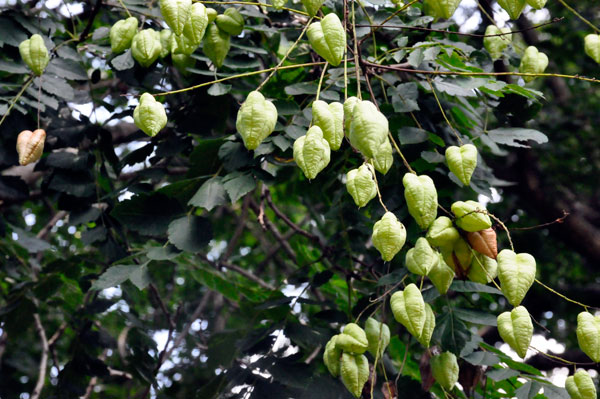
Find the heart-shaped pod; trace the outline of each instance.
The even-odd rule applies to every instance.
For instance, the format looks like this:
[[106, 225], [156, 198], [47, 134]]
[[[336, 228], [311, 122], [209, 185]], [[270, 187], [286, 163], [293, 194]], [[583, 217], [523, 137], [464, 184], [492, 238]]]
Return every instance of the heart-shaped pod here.
[[172, 31], [178, 36], [182, 34], [184, 27], [190, 16], [192, 8], [192, 0], [159, 0], [159, 7], [165, 21]]
[[409, 271], [417, 275], [426, 276], [439, 262], [439, 256], [437, 252], [432, 249], [426, 238], [422, 237], [418, 238], [414, 248], [412, 248], [407, 252], [405, 260], [406, 266]]
[[149, 93], [144, 93], [140, 98], [139, 104], [136, 107], [133, 114], [135, 125], [145, 133], [151, 137], [155, 136], [158, 132], [164, 128], [167, 123], [167, 116], [163, 105], [159, 102]]
[[342, 350], [336, 346], [336, 341], [339, 335], [334, 335], [327, 343], [323, 355], [323, 360], [328, 370], [333, 377], [338, 377], [340, 374], [340, 370]]
[[425, 348], [430, 348], [430, 341], [436, 324], [435, 321], [435, 316], [431, 307], [428, 303], [425, 303], [425, 321], [423, 329], [417, 339]]
[[498, 35], [503, 33], [507, 33], [511, 32], [511, 29], [507, 27], [501, 28], [500, 29], [494, 25], [488, 25], [485, 32], [486, 37], [484, 37], [483, 42], [485, 48], [490, 54], [492, 59], [495, 60], [501, 58], [503, 52], [512, 41], [512, 34], [507, 34], [500, 36], [493, 36], [487, 37], [490, 35]]
[[38, 129], [33, 131], [25, 130], [18, 134], [16, 145], [16, 149], [19, 156], [19, 165], [26, 165], [35, 162], [41, 158], [43, 152], [46, 135], [45, 129]]
[[442, 256], [438, 253], [439, 262], [430, 270], [428, 276], [429, 278], [440, 294], [445, 295], [453, 281], [455, 274], [454, 270], [445, 262]]
[[112, 53], [120, 53], [129, 48], [134, 37], [137, 32], [138, 24], [137, 18], [133, 17], [129, 17], [129, 18], [117, 21], [111, 28], [109, 35]]
[[410, 283], [404, 290], [397, 291], [390, 298], [391, 309], [395, 319], [404, 326], [405, 326], [410, 333], [417, 338], [421, 336], [427, 319], [426, 305], [420, 291], [415, 284]]
[[160, 31], [159, 36], [161, 47], [160, 58], [164, 58], [170, 54], [173, 49], [172, 48], [176, 43], [173, 37], [173, 32], [169, 29], [164, 29]]
[[313, 124], [320, 127], [323, 132], [324, 139], [328, 141], [331, 150], [337, 150], [340, 148], [344, 135], [343, 127], [344, 115], [344, 108], [342, 104], [338, 102], [333, 102], [329, 104], [321, 100], [313, 101], [312, 108], [312, 118]]
[[584, 49], [586, 54], [599, 64], [600, 62], [600, 35], [594, 34], [588, 34], [584, 40]]
[[459, 237], [459, 231], [455, 228], [451, 219], [445, 216], [441, 216], [434, 220], [434, 221], [429, 228], [426, 237], [431, 245], [443, 248], [452, 248], [455, 242]]
[[373, 356], [381, 358], [383, 353], [389, 344], [390, 340], [390, 330], [386, 323], [379, 322], [372, 318], [368, 318], [365, 324], [365, 332], [369, 343], [368, 350]]
[[311, 23], [307, 31], [307, 35], [310, 44], [317, 54], [323, 58], [333, 66], [339, 66], [343, 57], [346, 44], [346, 38], [344, 29], [338, 16], [334, 13], [330, 13], [319, 21]]
[[[537, 48], [533, 46], [529, 46], [525, 51], [520, 63], [519, 70], [522, 73], [540, 74], [544, 72], [547, 67], [549, 62], [548, 58], [545, 53], [539, 52]], [[524, 76], [523, 78], [525, 82], [529, 82], [535, 79], [535, 76]]]
[[462, 0], [425, 0], [425, 13], [434, 17], [448, 19], [452, 17], [461, 1]]
[[577, 321], [577, 327], [576, 332], [579, 345], [582, 351], [592, 359], [596, 363], [600, 362], [600, 316], [595, 316], [588, 312], [582, 312], [578, 314]]
[[348, 192], [352, 197], [359, 208], [364, 206], [377, 195], [377, 187], [373, 177], [373, 172], [368, 164], [363, 164], [357, 169], [350, 170], [347, 174], [346, 179], [346, 187]]
[[341, 363], [341, 378], [344, 385], [356, 398], [360, 397], [364, 386], [369, 377], [369, 366], [367, 358], [363, 355], [354, 355], [346, 353], [343, 353]]
[[314, 17], [317, 13], [321, 7], [324, 2], [324, 0], [301, 0], [308, 13], [311, 17]]
[[369, 343], [366, 333], [361, 327], [354, 323], [348, 323], [344, 328], [342, 334], [340, 334], [336, 340], [336, 347], [347, 353], [362, 354], [368, 349]]
[[237, 36], [241, 34], [244, 28], [244, 18], [236, 8], [230, 7], [232, 8], [227, 8], [223, 14], [217, 16], [215, 22], [220, 29], [225, 32], [233, 36]]
[[540, 10], [541, 9], [546, 5], [547, 0], [526, 0], [526, 3], [533, 8], [536, 9]]
[[174, 66], [175, 66], [186, 76], [190, 74], [189, 68], [194, 68], [196, 61], [196, 59], [188, 55], [182, 54], [173, 54], [171, 58]]
[[497, 318], [497, 324], [500, 337], [522, 358], [524, 358], [527, 352], [533, 333], [533, 327], [530, 316], [526, 308], [522, 306], [518, 306], [511, 311], [502, 313]]
[[254, 150], [260, 145], [263, 140], [271, 134], [275, 127], [278, 115], [277, 110], [273, 103], [265, 99], [263, 95], [257, 91], [251, 91], [238, 112], [236, 122], [236, 128], [240, 134], [247, 149]]
[[471, 264], [473, 256], [471, 249], [467, 243], [463, 238], [459, 238], [454, 243], [453, 247], [449, 249], [445, 247], [442, 248], [442, 253], [444, 260], [458, 275], [463, 276]]
[[216, 19], [218, 15], [218, 13], [215, 9], [208, 7], [207, 6], [206, 11], [207, 11], [208, 23], [209, 24], [213, 23]]
[[526, 4], [526, 0], [498, 0], [498, 4], [508, 13], [511, 19], [517, 20], [523, 11]]
[[477, 158], [478, 154], [477, 149], [473, 144], [465, 144], [460, 147], [454, 146], [448, 147], [445, 152], [445, 156], [449, 169], [465, 186], [469, 185], [473, 173], [477, 165]]
[[206, 31], [208, 24], [208, 16], [206, 7], [201, 3], [197, 2], [192, 4], [190, 16], [184, 26], [182, 34], [192, 43], [197, 46], [201, 43]]
[[418, 176], [412, 173], [406, 173], [402, 181], [405, 189], [404, 194], [409, 213], [415, 220], [422, 229], [428, 229], [436, 218], [438, 205], [437, 192], [433, 181], [429, 176], [425, 175]]
[[390, 141], [386, 138], [375, 155], [373, 159], [373, 165], [377, 171], [384, 175], [388, 172], [391, 167], [393, 163], [393, 150]]
[[350, 128], [352, 120], [354, 109], [357, 103], [361, 101], [356, 96], [351, 96], [346, 99], [343, 105], [344, 111], [344, 131], [346, 136], [349, 136]]
[[436, 356], [434, 356], [430, 359], [431, 371], [436, 381], [447, 391], [451, 391], [458, 381], [459, 373], [459, 368], [456, 356], [450, 352], [444, 352]]
[[497, 275], [497, 262], [493, 259], [479, 253], [475, 253], [469, 268], [467, 276], [469, 280], [482, 284], [486, 284], [491, 282]]
[[204, 53], [213, 63], [219, 69], [223, 64], [226, 57], [230, 49], [230, 35], [222, 31], [214, 24], [210, 24], [207, 29], [204, 39], [203, 49]]
[[294, 160], [309, 180], [313, 179], [329, 164], [331, 151], [328, 143], [323, 137], [322, 130], [317, 126], [312, 126], [305, 135], [300, 137], [294, 142], [293, 149]]
[[455, 222], [458, 227], [468, 232], [474, 232], [490, 228], [492, 224], [490, 219], [484, 206], [475, 201], [469, 200], [467, 201], [458, 201], [452, 204], [451, 209], [456, 217]]
[[19, 50], [21, 57], [30, 69], [38, 76], [42, 75], [50, 59], [49, 54], [42, 37], [38, 34], [34, 34], [29, 39], [22, 41], [19, 45]]
[[378, 249], [384, 261], [391, 261], [394, 257], [402, 248], [406, 240], [406, 230], [404, 226], [392, 212], [386, 212], [379, 221], [374, 224], [372, 236], [372, 241], [375, 248]]
[[597, 397], [595, 386], [593, 381], [588, 372], [580, 368], [574, 375], [567, 377], [565, 384], [566, 389], [572, 399], [596, 399]]
[[352, 112], [352, 118], [349, 131], [349, 138], [351, 145], [362, 153], [366, 158], [371, 159], [375, 158], [380, 149], [382, 144], [387, 140], [389, 127], [388, 120], [377, 108], [371, 101], [359, 101], [354, 105]]
[[472, 248], [476, 251], [484, 255], [493, 259], [496, 259], [497, 255], [497, 236], [495, 231], [491, 228], [483, 230], [476, 232], [467, 232], [467, 239]]
[[518, 306], [526, 295], [529, 289], [535, 280], [536, 270], [536, 261], [532, 255], [525, 253], [516, 254], [513, 250], [505, 249], [499, 253], [497, 258], [498, 268], [498, 274], [503, 294], [513, 306]]
[[189, 55], [193, 54], [198, 47], [198, 45], [189, 40], [186, 36], [182, 35], [178, 36], [173, 34], [171, 37], [171, 50], [173, 54], [180, 54]]
[[136, 34], [133, 39], [131, 45], [131, 50], [133, 58], [142, 66], [146, 68], [153, 64], [157, 59], [160, 56], [162, 48], [160, 38], [160, 34], [156, 31], [152, 29], [144, 29]]

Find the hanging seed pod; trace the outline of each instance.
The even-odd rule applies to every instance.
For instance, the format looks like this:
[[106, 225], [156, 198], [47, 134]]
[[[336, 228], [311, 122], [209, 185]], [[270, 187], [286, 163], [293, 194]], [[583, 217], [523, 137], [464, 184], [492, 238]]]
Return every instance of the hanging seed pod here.
[[373, 245], [378, 249], [384, 261], [391, 261], [394, 257], [402, 248], [406, 240], [406, 230], [403, 224], [398, 220], [394, 214], [390, 212], [386, 212], [380, 220], [374, 224], [372, 236]]
[[311, 23], [307, 31], [307, 35], [310, 44], [316, 53], [323, 58], [333, 66], [338, 66], [341, 62], [346, 44], [346, 38], [344, 29], [338, 16], [334, 13], [330, 13], [319, 21]]
[[144, 93], [140, 98], [139, 104], [136, 107], [133, 114], [135, 125], [150, 137], [153, 137], [165, 127], [167, 123], [167, 116], [163, 105], [159, 102], [149, 93]]
[[160, 31], [159, 36], [161, 47], [160, 58], [164, 58], [170, 54], [172, 50], [173, 43], [175, 43], [173, 36], [172, 31], [168, 29], [164, 29]]
[[443, 258], [441, 254], [438, 253], [439, 262], [431, 269], [428, 275], [429, 278], [440, 294], [445, 295], [451, 285], [455, 275], [454, 271], [451, 267], [447, 265]]
[[172, 59], [173, 65], [177, 67], [184, 75], [189, 75], [188, 68], [194, 68], [196, 61], [193, 57], [183, 54], [173, 54]]
[[405, 327], [411, 334], [417, 338], [421, 336], [427, 319], [426, 306], [421, 293], [415, 284], [410, 283], [404, 290], [395, 292], [390, 299], [391, 308], [395, 319]]
[[567, 377], [565, 384], [566, 389], [572, 399], [596, 399], [597, 395], [594, 383], [588, 372], [582, 369], [580, 369], [572, 376]]
[[526, 308], [522, 306], [518, 306], [511, 311], [500, 314], [497, 319], [498, 330], [501, 337], [521, 358], [524, 358], [532, 338], [533, 331], [533, 327], [530, 316]]
[[324, 2], [324, 0], [301, 0], [308, 13], [311, 17], [314, 17], [317, 13], [321, 7]]
[[366, 158], [371, 159], [375, 158], [382, 145], [387, 138], [389, 127], [387, 118], [380, 112], [372, 102], [358, 100], [352, 111], [352, 120], [350, 124], [349, 139], [352, 146], [360, 151]]
[[435, 328], [435, 316], [431, 307], [428, 303], [425, 303], [425, 321], [422, 332], [417, 338], [417, 339], [425, 348], [429, 348], [432, 335]]
[[420, 237], [417, 241], [415, 247], [411, 249], [407, 252], [405, 261], [407, 269], [412, 273], [423, 276], [428, 275], [431, 270], [439, 264], [439, 256], [437, 252], [432, 249], [426, 238]]
[[348, 192], [352, 197], [357, 206], [360, 208], [368, 204], [377, 194], [377, 187], [375, 182], [373, 179], [373, 173], [368, 164], [363, 164], [357, 169], [353, 169], [347, 173], [346, 186]]
[[445, 155], [446, 161], [451, 172], [467, 187], [470, 183], [471, 177], [476, 167], [478, 154], [477, 149], [473, 144], [466, 144], [459, 147], [455, 146], [451, 146], [446, 149]]
[[454, 269], [457, 275], [464, 276], [469, 268], [473, 257], [471, 249], [465, 240], [460, 238], [455, 241], [453, 247], [450, 249], [442, 248], [442, 253], [444, 260], [447, 264], [449, 266]]
[[309, 180], [313, 179], [330, 163], [330, 150], [328, 142], [323, 138], [323, 134], [321, 130], [318, 126], [312, 126], [308, 131], [306, 135], [299, 138], [294, 142], [293, 149], [294, 160]]
[[287, 2], [287, 0], [272, 0], [272, 2], [271, 2], [273, 6], [276, 10], [279, 10], [283, 8]]
[[277, 110], [273, 103], [265, 99], [263, 95], [257, 91], [252, 91], [248, 96], [238, 112], [236, 122], [236, 127], [242, 138], [247, 149], [254, 150], [260, 145], [263, 140], [271, 134], [275, 127], [278, 115]]
[[120, 53], [130, 48], [133, 38], [137, 32], [138, 24], [137, 18], [133, 17], [129, 17], [129, 18], [117, 21], [111, 28], [109, 35], [111, 46], [112, 53]]
[[380, 147], [378, 151], [373, 159], [373, 165], [377, 171], [384, 175], [388, 172], [391, 167], [393, 163], [393, 152], [392, 147], [390, 141], [386, 138]]
[[455, 223], [458, 227], [467, 232], [474, 232], [484, 230], [490, 228], [492, 224], [490, 219], [484, 206], [475, 201], [470, 200], [468, 201], [458, 201], [452, 204], [451, 209], [456, 217]]
[[425, 0], [425, 13], [432, 16], [436, 18], [441, 18], [448, 19], [452, 17], [461, 1], [462, 0]]
[[378, 321], [372, 318], [368, 318], [365, 324], [365, 331], [368, 341], [368, 350], [373, 356], [377, 356], [381, 357], [383, 353], [389, 344], [390, 340], [390, 330], [388, 326], [384, 323]]
[[207, 29], [204, 41], [203, 50], [205, 54], [213, 63], [219, 69], [223, 64], [226, 57], [230, 49], [230, 35], [222, 31], [214, 24], [210, 24]]
[[482, 284], [486, 284], [491, 282], [497, 275], [497, 262], [493, 259], [481, 254], [477, 253], [473, 257], [472, 261], [468, 270], [467, 278], [471, 281], [476, 282]]
[[323, 360], [328, 370], [333, 377], [338, 377], [340, 374], [340, 366], [341, 362], [342, 350], [336, 347], [336, 341], [339, 335], [335, 335], [330, 339], [326, 345], [323, 356]]
[[584, 40], [584, 49], [586, 54], [599, 64], [600, 62], [600, 35], [594, 34], [588, 34]]
[[545, 5], [547, 1], [548, 0], [526, 0], [526, 3], [533, 8], [538, 10], [542, 9]]
[[577, 320], [577, 327], [576, 332], [579, 345], [582, 351], [592, 359], [596, 363], [600, 362], [600, 316], [595, 316], [587, 311], [579, 313]]
[[360, 100], [356, 96], [351, 96], [346, 99], [343, 105], [344, 115], [344, 131], [346, 136], [349, 136], [350, 127], [351, 125], [354, 108]]
[[341, 378], [344, 385], [357, 399], [361, 396], [362, 390], [369, 377], [369, 366], [367, 358], [363, 355], [354, 355], [346, 353], [343, 353], [341, 363]]
[[526, 4], [526, 0], [498, 0], [498, 4], [508, 13], [511, 19], [516, 20], [519, 18], [524, 9]]
[[[519, 70], [521, 73], [525, 73], [540, 74], [544, 72], [548, 65], [549, 61], [545, 53], [539, 52], [537, 48], [533, 46], [529, 46], [525, 51], [520, 63]], [[524, 76], [523, 78], [525, 82], [529, 82], [535, 79], [535, 76]]]
[[492, 228], [487, 229], [475, 232], [469, 232], [466, 234], [468, 242], [473, 249], [478, 252], [492, 259], [496, 259], [497, 255], [497, 238], [496, 233]]
[[162, 48], [160, 40], [160, 34], [152, 29], [144, 29], [135, 35], [132, 41], [131, 48], [133, 58], [142, 66], [146, 68], [153, 64], [157, 59], [160, 56]]
[[525, 296], [535, 279], [536, 271], [536, 261], [532, 255], [525, 253], [516, 253], [508, 249], [504, 249], [499, 253], [497, 258], [498, 268], [498, 274], [503, 294], [513, 306], [518, 306]]
[[217, 16], [215, 22], [218, 27], [223, 31], [233, 36], [237, 36], [241, 34], [244, 28], [244, 18], [236, 8], [230, 7], [232, 8], [227, 8], [223, 14]]
[[329, 144], [331, 150], [337, 150], [340, 148], [344, 135], [343, 129], [344, 109], [342, 104], [338, 102], [333, 102], [329, 104], [320, 100], [318, 100], [312, 103], [312, 118], [313, 124], [321, 128], [324, 137]]
[[33, 131], [25, 130], [20, 133], [17, 138], [16, 149], [19, 156], [19, 165], [26, 165], [37, 161], [42, 157], [46, 135], [45, 129], [38, 129]]
[[190, 41], [187, 37], [182, 35], [180, 36], [172, 35], [171, 42], [171, 49], [173, 54], [180, 54], [189, 55], [193, 54], [198, 47], [198, 45]]
[[22, 41], [19, 45], [19, 51], [22, 59], [33, 72], [37, 76], [41, 76], [49, 62], [50, 58], [49, 54], [42, 37], [38, 34], [34, 34], [29, 39]]
[[433, 181], [429, 176], [425, 175], [417, 176], [416, 174], [406, 173], [403, 178], [403, 183], [405, 190], [404, 195], [408, 207], [408, 211], [422, 229], [427, 229], [433, 222], [436, 219], [438, 202], [437, 199], [437, 192]]
[[175, 35], [182, 35], [184, 27], [190, 16], [192, 8], [192, 0], [159, 0], [160, 11], [165, 21]]
[[454, 246], [454, 242], [459, 239], [459, 231], [455, 228], [451, 219], [445, 216], [439, 216], [430, 226], [426, 236], [431, 245], [442, 248], [446, 248], [450, 249]]
[[197, 2], [192, 4], [190, 15], [190, 17], [185, 23], [182, 34], [192, 43], [197, 46], [201, 43], [206, 31], [208, 24], [208, 16], [206, 7], [201, 3]]
[[347, 353], [362, 354], [367, 350], [369, 343], [366, 333], [361, 327], [354, 323], [349, 323], [344, 328], [343, 332], [336, 339], [335, 347]]
[[[495, 60], [501, 58], [503, 52], [512, 41], [512, 34], [505, 34], [507, 35], [498, 36], [484, 37], [483, 42], [485, 48], [490, 54], [492, 59]], [[485, 36], [492, 35], [496, 35], [511, 32], [510, 28], [506, 27], [500, 29], [494, 25], [490, 25], [486, 27]]]
[[432, 357], [430, 361], [432, 372], [435, 379], [446, 391], [451, 391], [458, 381], [459, 373], [459, 368], [456, 356], [450, 352], [444, 352], [439, 355]]
[[207, 14], [208, 22], [209, 25], [217, 19], [218, 13], [215, 9], [208, 7], [206, 9]]

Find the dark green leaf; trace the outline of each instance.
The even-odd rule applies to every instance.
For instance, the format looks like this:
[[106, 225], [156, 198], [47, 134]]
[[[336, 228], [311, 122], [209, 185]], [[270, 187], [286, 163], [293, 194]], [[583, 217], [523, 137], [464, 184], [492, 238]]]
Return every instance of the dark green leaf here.
[[212, 237], [212, 227], [210, 223], [206, 218], [195, 216], [185, 216], [175, 220], [169, 224], [168, 231], [168, 235], [169, 241], [179, 249], [188, 252], [198, 252], [206, 246]]

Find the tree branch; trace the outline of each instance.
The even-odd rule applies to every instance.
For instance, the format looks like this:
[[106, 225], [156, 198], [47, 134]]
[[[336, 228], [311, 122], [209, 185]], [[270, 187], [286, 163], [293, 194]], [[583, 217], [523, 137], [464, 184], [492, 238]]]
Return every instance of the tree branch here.
[[42, 390], [45, 383], [46, 375], [46, 371], [48, 359], [49, 351], [49, 346], [45, 331], [42, 324], [40, 317], [38, 313], [34, 313], [33, 315], [35, 327], [39, 335], [42, 347], [42, 352], [39, 367], [38, 379], [34, 389], [31, 394], [30, 399], [39, 399]]

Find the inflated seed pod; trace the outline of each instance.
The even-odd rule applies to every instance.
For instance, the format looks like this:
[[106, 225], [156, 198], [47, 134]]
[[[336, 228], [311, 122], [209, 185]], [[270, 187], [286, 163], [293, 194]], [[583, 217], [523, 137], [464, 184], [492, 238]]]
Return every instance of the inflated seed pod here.
[[429, 348], [432, 335], [436, 325], [435, 320], [435, 316], [431, 307], [428, 303], [425, 303], [425, 322], [421, 334], [416, 338], [425, 348]]
[[[503, 52], [512, 41], [512, 34], [504, 34], [506, 35], [498, 36], [484, 37], [483, 42], [485, 48], [490, 54], [492, 59], [495, 60], [501, 58]], [[503, 33], [507, 33], [511, 32], [511, 29], [507, 27], [501, 28], [500, 29], [494, 25], [488, 25], [485, 32], [485, 36], [492, 35], [498, 35]]]
[[354, 169], [348, 172], [346, 177], [346, 187], [348, 192], [352, 197], [359, 208], [368, 204], [377, 194], [377, 187], [373, 177], [373, 173], [370, 166], [367, 164], [363, 164], [358, 169]]
[[311, 23], [307, 31], [307, 35], [310, 44], [317, 54], [323, 58], [333, 66], [338, 66], [341, 62], [346, 44], [346, 38], [344, 29], [338, 16], [334, 13], [330, 13], [319, 21]]
[[182, 54], [173, 54], [171, 58], [172, 58], [173, 65], [177, 67], [185, 76], [189, 74], [188, 68], [192, 68], [195, 66], [196, 60], [192, 57], [188, 55]]
[[433, 246], [444, 248], [451, 248], [454, 246], [454, 242], [459, 239], [459, 231], [455, 228], [451, 219], [445, 216], [440, 216], [432, 223], [427, 232], [426, 237]]
[[160, 40], [160, 34], [156, 31], [152, 29], [144, 29], [136, 34], [132, 40], [131, 49], [133, 58], [143, 67], [148, 67], [154, 63], [160, 55], [162, 48]]
[[375, 155], [373, 159], [373, 165], [377, 171], [384, 175], [388, 172], [391, 167], [393, 163], [393, 152], [391, 144], [389, 139], [385, 139], [381, 145], [378, 151]]
[[376, 107], [371, 101], [356, 101], [356, 103], [352, 111], [352, 118], [349, 131], [349, 138], [351, 145], [362, 153], [367, 159], [373, 159], [380, 150], [381, 146], [388, 137], [389, 124], [387, 119]]
[[130, 48], [133, 38], [137, 32], [138, 24], [137, 18], [133, 17], [117, 21], [111, 28], [109, 35], [112, 53], [120, 53]]
[[496, 232], [491, 228], [483, 230], [476, 232], [467, 232], [467, 239], [471, 247], [476, 251], [493, 259], [496, 259], [497, 255], [497, 239]]
[[368, 349], [369, 343], [366, 333], [361, 327], [354, 323], [349, 323], [344, 328], [342, 334], [339, 334], [335, 343], [336, 347], [347, 353], [362, 354]]
[[237, 114], [236, 127], [242, 138], [247, 149], [251, 150], [255, 150], [265, 138], [271, 134], [275, 127], [278, 115], [277, 110], [273, 103], [265, 99], [263, 95], [257, 91], [252, 91], [247, 97]]
[[395, 319], [404, 326], [405, 326], [410, 333], [417, 338], [421, 336], [427, 319], [426, 306], [421, 293], [415, 284], [410, 283], [404, 290], [395, 292], [390, 299], [391, 308]]
[[451, 391], [458, 381], [459, 373], [459, 368], [456, 356], [450, 352], [444, 352], [439, 355], [432, 357], [430, 361], [431, 369], [433, 375], [436, 381], [447, 391]]
[[272, 0], [272, 4], [275, 9], [278, 10], [282, 9], [285, 5], [287, 1], [288, 0]]
[[190, 16], [192, 8], [192, 0], [159, 0], [160, 11], [165, 21], [172, 31], [177, 35], [182, 35], [184, 27]]
[[533, 8], [538, 10], [542, 9], [545, 5], [547, 1], [548, 0], [526, 0], [526, 3]]
[[425, 175], [418, 176], [412, 173], [406, 173], [402, 181], [405, 189], [404, 194], [409, 213], [415, 220], [422, 229], [426, 229], [430, 227], [436, 218], [438, 205], [437, 192], [433, 181], [429, 176]]
[[30, 69], [38, 76], [42, 75], [50, 59], [49, 54], [42, 37], [38, 34], [34, 34], [29, 39], [22, 41], [19, 45], [19, 50], [21, 57]]
[[372, 242], [376, 249], [378, 249], [384, 261], [391, 261], [394, 257], [402, 248], [406, 240], [406, 230], [404, 226], [392, 212], [386, 212], [379, 221], [374, 224], [372, 236]]
[[503, 294], [513, 306], [518, 306], [521, 302], [535, 280], [536, 270], [536, 262], [533, 256], [524, 252], [518, 254], [513, 251], [508, 249], [504, 249], [497, 255], [498, 274]]
[[467, 274], [468, 280], [479, 283], [484, 284], [490, 283], [497, 275], [497, 262], [493, 259], [479, 253], [475, 253]]
[[218, 12], [215, 9], [208, 7], [206, 9], [208, 21], [208, 24], [210, 24], [215, 21], [217, 16], [218, 16]]
[[429, 278], [440, 294], [445, 295], [453, 281], [455, 274], [454, 270], [449, 266], [445, 262], [441, 254], [438, 254], [439, 260], [436, 266], [431, 269], [428, 275]]
[[477, 158], [478, 154], [477, 149], [473, 144], [466, 144], [459, 147], [453, 146], [448, 147], [445, 152], [445, 157], [450, 171], [456, 176], [457, 176], [462, 183], [467, 186], [470, 184], [471, 177], [477, 165]]
[[344, 131], [346, 136], [350, 135], [349, 134], [354, 108], [356, 104], [360, 101], [357, 97], [351, 96], [346, 99], [343, 105], [344, 115]]
[[497, 319], [498, 330], [501, 338], [522, 358], [524, 358], [532, 338], [533, 331], [533, 327], [530, 316], [526, 308], [522, 306], [518, 306], [511, 311], [500, 314]]
[[167, 123], [167, 116], [163, 105], [159, 102], [149, 93], [144, 93], [140, 98], [139, 104], [136, 107], [133, 114], [135, 125], [152, 138], [154, 136], [164, 128]]
[[390, 330], [386, 323], [379, 322], [372, 318], [368, 318], [365, 324], [365, 332], [369, 343], [368, 350], [373, 356], [377, 356], [381, 357], [383, 353], [389, 344], [390, 340]]
[[312, 126], [305, 135], [300, 137], [294, 142], [293, 149], [294, 160], [309, 180], [313, 179], [329, 164], [331, 151], [328, 143], [323, 137], [322, 130], [317, 126]]
[[425, 13], [434, 17], [448, 19], [452, 17], [461, 1], [462, 0], [425, 0]]
[[337, 150], [340, 148], [344, 135], [343, 128], [344, 112], [343, 105], [338, 102], [333, 102], [329, 104], [321, 100], [313, 101], [312, 108], [312, 118], [313, 124], [320, 127], [323, 132], [323, 135], [329, 144], [331, 150]]
[[171, 53], [173, 45], [176, 45], [171, 29], [164, 29], [160, 31], [159, 35], [161, 47], [160, 57], [163, 58], [167, 56]]
[[198, 47], [198, 45], [190, 41], [187, 37], [182, 35], [178, 36], [176, 35], [172, 35], [172, 41], [171, 50], [173, 54], [180, 54], [189, 55], [193, 54]]
[[599, 64], [600, 62], [600, 35], [594, 34], [588, 34], [584, 39], [584, 49], [586, 54]]
[[230, 35], [222, 31], [214, 24], [210, 24], [207, 29], [204, 39], [203, 50], [205, 54], [213, 63], [217, 68], [221, 67], [230, 49]]
[[439, 256], [437, 252], [432, 249], [426, 238], [421, 237], [418, 238], [414, 248], [412, 248], [406, 253], [405, 263], [408, 270], [415, 274], [423, 276], [428, 275], [431, 270], [439, 264]]
[[45, 129], [38, 129], [33, 131], [25, 130], [18, 134], [16, 145], [16, 149], [19, 156], [19, 165], [26, 165], [35, 162], [41, 158], [43, 152], [46, 135]]
[[596, 399], [597, 395], [594, 383], [588, 372], [580, 368], [574, 375], [567, 377], [565, 384], [566, 389], [572, 399]]
[[[522, 73], [528, 73], [539, 74], [544, 72], [547, 67], [549, 62], [548, 58], [545, 53], [539, 52], [537, 48], [533, 46], [529, 46], [525, 51], [520, 63], [519, 70]], [[535, 79], [535, 76], [524, 76], [523, 78], [525, 82], [529, 82]]]
[[577, 327], [576, 332], [579, 345], [582, 351], [591, 358], [594, 362], [599, 363], [600, 361], [600, 316], [595, 316], [588, 312], [582, 312], [578, 314], [577, 321]]
[[451, 209], [456, 217], [455, 222], [458, 227], [468, 232], [474, 232], [490, 228], [492, 224], [490, 219], [484, 206], [475, 201], [469, 200], [467, 201], [458, 201], [452, 204]]
[[324, 0], [301, 0], [308, 13], [311, 17], [314, 17], [317, 13], [321, 7], [324, 2]]
[[498, 0], [498, 4], [508, 13], [511, 19], [516, 20], [519, 18], [524, 9], [526, 4], [526, 0]]
[[343, 352], [342, 356], [340, 372], [342, 381], [346, 388], [357, 398], [361, 397], [362, 390], [369, 377], [369, 366], [367, 358], [363, 355], [354, 355]]
[[233, 36], [237, 36], [241, 34], [244, 28], [244, 18], [236, 8], [231, 7], [227, 8], [223, 14], [217, 16], [215, 22], [220, 29], [225, 32]]
[[336, 347], [336, 341], [339, 335], [334, 335], [327, 343], [324, 352], [323, 356], [323, 360], [328, 370], [333, 377], [338, 377], [340, 374], [340, 369], [342, 350]]
[[201, 3], [197, 2], [192, 4], [190, 15], [184, 26], [182, 34], [193, 44], [198, 45], [201, 43], [208, 25], [208, 16], [206, 7]]
[[471, 249], [467, 243], [463, 238], [458, 238], [454, 243], [453, 247], [451, 249], [445, 248], [447, 247], [442, 248], [442, 253], [444, 260], [456, 273], [463, 276], [468, 269], [472, 261], [472, 257], [473, 257]]

